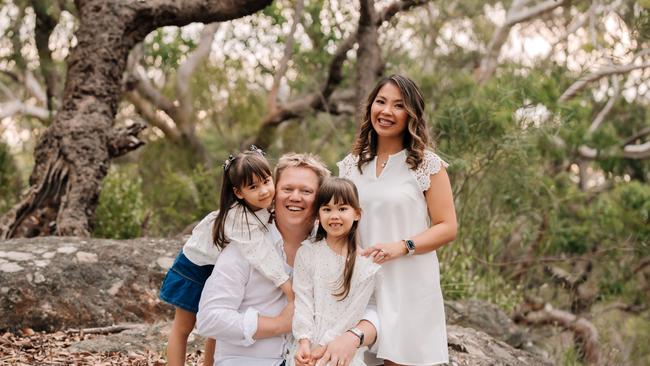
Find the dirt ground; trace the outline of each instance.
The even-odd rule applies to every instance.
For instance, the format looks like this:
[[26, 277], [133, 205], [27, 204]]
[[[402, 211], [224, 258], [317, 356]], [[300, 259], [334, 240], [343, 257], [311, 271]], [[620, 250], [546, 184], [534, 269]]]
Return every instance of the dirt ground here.
[[[108, 353], [96, 353], [86, 352], [72, 353], [65, 348], [79, 341], [102, 337], [102, 334], [83, 334], [79, 332], [63, 332], [49, 333], [35, 332], [30, 329], [27, 329], [18, 334], [6, 333], [0, 336], [0, 365], [99, 365], [149, 365], [162, 366], [166, 364], [163, 354], [154, 351], [121, 353], [116, 352]], [[200, 365], [201, 352], [197, 351], [187, 356], [186, 365]]]

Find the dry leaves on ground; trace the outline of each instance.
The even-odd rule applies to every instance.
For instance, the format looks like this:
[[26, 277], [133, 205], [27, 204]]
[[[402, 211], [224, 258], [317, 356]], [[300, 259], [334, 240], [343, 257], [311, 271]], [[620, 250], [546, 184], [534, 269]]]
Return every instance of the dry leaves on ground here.
[[[35, 332], [30, 329], [25, 329], [19, 334], [5, 333], [0, 336], [0, 366], [9, 365], [119, 365], [149, 365], [162, 366], [166, 364], [162, 354], [152, 351], [121, 353], [114, 352], [110, 353], [93, 353], [87, 352], [71, 353], [66, 348], [76, 342], [102, 337], [100, 334], [81, 334], [77, 332], [60, 332], [53, 333]], [[188, 356], [187, 365], [198, 365], [201, 357], [200, 352], [194, 352]]]

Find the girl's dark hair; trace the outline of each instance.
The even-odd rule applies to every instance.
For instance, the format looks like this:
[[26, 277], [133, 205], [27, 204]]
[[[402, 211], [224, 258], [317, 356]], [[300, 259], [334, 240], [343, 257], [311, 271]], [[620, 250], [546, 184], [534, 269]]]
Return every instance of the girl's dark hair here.
[[[353, 182], [345, 178], [334, 177], [330, 177], [325, 179], [317, 194], [316, 201], [316, 206], [318, 209], [332, 201], [336, 204], [347, 204], [361, 214], [361, 209], [359, 201], [357, 189]], [[353, 271], [355, 265], [358, 240], [358, 221], [354, 221], [347, 238], [347, 254], [343, 276], [337, 292], [332, 294], [342, 300], [348, 296], [350, 290]], [[316, 235], [317, 240], [325, 239], [327, 234], [320, 221]]]
[[352, 154], [359, 157], [357, 165], [359, 172], [362, 173], [362, 165], [374, 159], [377, 153], [378, 136], [372, 125], [371, 118], [371, 109], [375, 99], [381, 88], [389, 83], [395, 85], [400, 91], [408, 117], [407, 124], [407, 130], [403, 136], [403, 145], [407, 150], [407, 162], [412, 170], [417, 169], [424, 159], [424, 152], [429, 144], [429, 136], [426, 122], [423, 117], [425, 106], [424, 99], [418, 86], [409, 78], [399, 75], [391, 75], [378, 82], [367, 98], [359, 132], [353, 146]]
[[248, 223], [248, 213], [252, 214], [260, 223], [264, 224], [255, 214], [253, 210], [244, 200], [237, 197], [234, 192], [235, 188], [240, 189], [243, 187], [253, 184], [256, 178], [263, 180], [271, 176], [271, 169], [268, 162], [264, 157], [260, 151], [246, 151], [229, 157], [224, 164], [224, 170], [220, 198], [219, 211], [213, 225], [213, 243], [217, 246], [223, 249], [230, 241], [225, 234], [225, 222], [229, 211], [237, 204], [241, 204], [244, 208], [241, 219]]

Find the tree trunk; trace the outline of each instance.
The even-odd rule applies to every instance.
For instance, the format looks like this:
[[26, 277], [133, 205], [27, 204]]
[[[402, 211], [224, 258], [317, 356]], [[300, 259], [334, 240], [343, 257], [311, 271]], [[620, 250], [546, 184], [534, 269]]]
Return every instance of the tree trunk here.
[[[244, 2], [193, 0], [178, 2], [172, 0], [142, 1], [122, 1], [78, 0], [76, 4], [79, 12], [80, 25], [76, 33], [78, 44], [71, 53], [62, 106], [51, 126], [46, 129], [35, 149], [35, 164], [30, 179], [30, 188], [20, 202], [0, 218], [0, 238], [58, 235], [89, 236], [91, 228], [91, 221], [98, 201], [102, 180], [107, 173], [115, 144], [112, 140], [116, 134], [112, 127], [121, 94], [121, 81], [130, 49], [150, 32], [163, 25], [184, 25], [194, 21], [210, 22], [234, 19], [256, 12], [269, 4], [271, 0], [249, 0]], [[130, 144], [134, 149], [142, 143]]]
[[374, 1], [370, 0], [361, 0], [360, 5], [360, 14], [358, 32], [358, 43], [356, 73], [356, 103], [357, 110], [355, 120], [359, 125], [363, 114], [363, 110], [366, 97], [374, 85], [376, 80], [382, 73], [384, 64], [382, 60], [381, 51], [378, 40], [378, 29], [382, 22], [377, 22], [378, 16], [374, 6]]

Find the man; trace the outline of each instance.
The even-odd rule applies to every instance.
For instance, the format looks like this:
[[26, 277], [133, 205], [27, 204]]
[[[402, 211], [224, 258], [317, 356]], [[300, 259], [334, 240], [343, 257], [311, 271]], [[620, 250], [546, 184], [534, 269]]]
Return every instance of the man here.
[[[216, 366], [246, 365], [255, 366], [271, 366], [282, 365], [286, 356], [293, 312], [293, 302], [288, 302], [280, 289], [251, 266], [235, 246], [227, 246], [220, 255], [202, 293], [196, 325], [199, 334], [216, 339], [218, 343], [214, 359]], [[289, 153], [280, 158], [275, 170], [276, 195], [275, 202], [275, 223], [267, 225], [269, 229], [265, 239], [276, 248], [286, 261], [285, 269], [290, 273], [298, 249], [302, 241], [308, 238], [313, 229], [315, 216], [314, 202], [318, 188], [329, 172], [318, 158], [310, 154], [299, 154]], [[350, 331], [328, 344], [322, 360], [343, 361], [349, 359], [359, 345], [359, 337]], [[358, 327], [364, 335], [366, 345], [374, 341], [376, 329], [369, 321], [362, 321]]]

